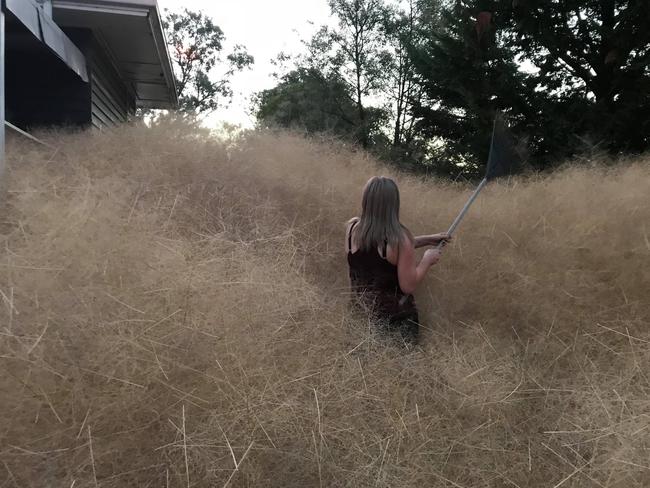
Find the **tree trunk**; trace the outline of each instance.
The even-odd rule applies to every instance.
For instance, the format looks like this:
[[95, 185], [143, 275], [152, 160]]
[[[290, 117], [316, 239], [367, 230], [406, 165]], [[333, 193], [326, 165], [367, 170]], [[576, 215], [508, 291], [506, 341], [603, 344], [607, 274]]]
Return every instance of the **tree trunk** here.
[[393, 143], [393, 147], [399, 147], [401, 140], [401, 120], [403, 108], [404, 92], [404, 77], [405, 79], [403, 68], [404, 66], [400, 56], [400, 61], [398, 67], [397, 87], [396, 102], [396, 116], [394, 128]]
[[369, 145], [368, 136], [368, 132], [366, 124], [366, 116], [365, 109], [362, 102], [361, 72], [362, 67], [361, 65], [358, 47], [358, 45], [354, 47], [357, 53], [355, 65], [356, 73], [357, 109], [358, 107], [359, 122], [361, 130], [360, 143], [365, 150]]
[[402, 110], [401, 105], [398, 101], [397, 109], [395, 125], [394, 131], [393, 146], [398, 147], [401, 142], [401, 122]]

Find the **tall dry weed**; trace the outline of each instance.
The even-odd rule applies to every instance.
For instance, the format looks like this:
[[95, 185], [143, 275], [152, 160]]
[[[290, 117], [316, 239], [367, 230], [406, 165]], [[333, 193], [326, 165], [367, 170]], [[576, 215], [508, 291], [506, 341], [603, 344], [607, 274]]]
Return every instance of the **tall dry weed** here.
[[[1, 225], [0, 304], [0, 474], [3, 486], [269, 486], [642, 487], [650, 485], [650, 293], [650, 170], [646, 159], [612, 168], [591, 167], [494, 183], [484, 192], [417, 296], [424, 327], [421, 347], [411, 352], [376, 338], [366, 322], [348, 314], [346, 264], [342, 251], [344, 222], [358, 211], [361, 185], [374, 173], [392, 173], [362, 154], [333, 143], [314, 142], [289, 134], [250, 133], [235, 141], [222, 142], [180, 125], [125, 127], [109, 133], [45, 134], [60, 150], [47, 152], [16, 140], [10, 145], [8, 181]], [[415, 234], [444, 230], [466, 198], [471, 187], [398, 175], [405, 223]]]

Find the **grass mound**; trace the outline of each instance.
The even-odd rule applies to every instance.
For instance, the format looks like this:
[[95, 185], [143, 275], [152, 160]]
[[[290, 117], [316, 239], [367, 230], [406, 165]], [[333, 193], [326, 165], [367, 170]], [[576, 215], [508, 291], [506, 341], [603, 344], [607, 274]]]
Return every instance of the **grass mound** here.
[[[417, 297], [424, 325], [421, 348], [409, 352], [377, 339], [366, 323], [348, 314], [346, 266], [343, 245], [344, 222], [358, 211], [361, 188], [370, 175], [391, 171], [337, 144], [311, 142], [294, 135], [253, 133], [227, 143], [186, 127], [171, 124], [153, 128], [125, 127], [110, 133], [48, 134], [60, 149], [48, 152], [17, 140], [10, 144], [8, 180], [0, 225], [0, 478], [3, 486], [269, 486], [642, 487], [650, 485], [650, 198], [650, 167], [646, 159], [612, 168], [586, 167], [492, 184], [483, 194]], [[404, 223], [416, 234], [444, 230], [468, 195], [470, 187], [396, 175], [401, 191]]]

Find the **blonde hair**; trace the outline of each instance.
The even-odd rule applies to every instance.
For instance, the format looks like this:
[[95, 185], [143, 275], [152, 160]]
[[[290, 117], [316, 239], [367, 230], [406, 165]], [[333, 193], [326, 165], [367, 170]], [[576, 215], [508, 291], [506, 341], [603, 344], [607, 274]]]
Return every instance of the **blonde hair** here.
[[404, 231], [399, 221], [400, 199], [398, 187], [394, 180], [381, 176], [377, 176], [370, 179], [364, 187], [362, 199], [362, 212], [358, 222], [354, 240], [358, 248], [365, 250], [375, 249], [386, 242], [393, 247], [398, 245]]

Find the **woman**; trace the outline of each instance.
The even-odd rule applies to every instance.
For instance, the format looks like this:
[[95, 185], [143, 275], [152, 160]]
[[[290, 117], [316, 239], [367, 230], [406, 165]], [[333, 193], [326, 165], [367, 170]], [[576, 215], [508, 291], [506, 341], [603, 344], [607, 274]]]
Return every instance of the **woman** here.
[[448, 235], [442, 234], [414, 237], [399, 221], [400, 200], [398, 187], [392, 179], [384, 177], [372, 177], [363, 190], [361, 216], [349, 220], [346, 236], [346, 247], [351, 285], [359, 305], [370, 313], [372, 319], [380, 325], [399, 332], [403, 340], [413, 344], [417, 342], [419, 329], [417, 308], [412, 294], [423, 279], [430, 267], [438, 262], [441, 252], [437, 249], [428, 249], [418, 263], [414, 249], [425, 246], [436, 246], [441, 242], [451, 240]]

